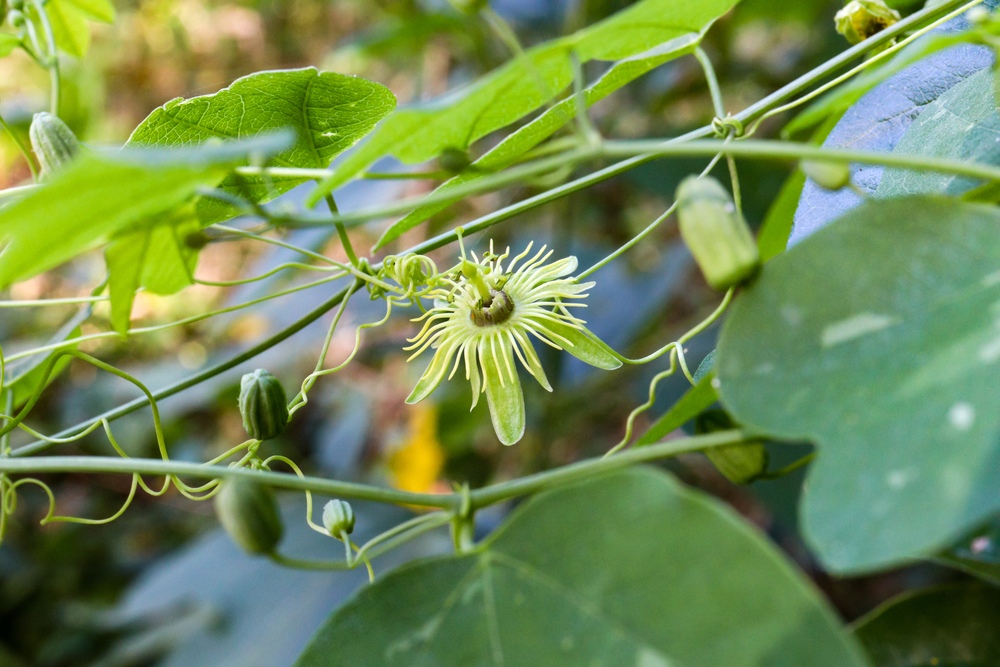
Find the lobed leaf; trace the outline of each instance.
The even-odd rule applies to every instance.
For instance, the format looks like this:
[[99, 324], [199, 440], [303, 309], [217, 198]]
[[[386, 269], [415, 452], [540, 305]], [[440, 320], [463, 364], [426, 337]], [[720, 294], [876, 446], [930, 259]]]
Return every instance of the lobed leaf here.
[[722, 402], [740, 423], [777, 438], [813, 440], [820, 448], [803, 496], [804, 533], [825, 564], [836, 572], [860, 572], [887, 567], [940, 548], [1000, 507], [1000, 385], [995, 381], [1000, 355], [995, 304], [1000, 301], [1000, 210], [938, 197], [923, 196], [868, 202], [766, 264], [758, 280], [737, 297], [722, 332], [716, 365]]
[[[295, 143], [263, 162], [268, 166], [325, 169], [331, 160], [369, 133], [376, 123], [395, 108], [395, 98], [387, 88], [363, 78], [305, 68], [293, 70], [259, 72], [238, 79], [228, 87], [214, 94], [187, 99], [177, 98], [154, 111], [137, 127], [128, 141], [129, 145], [172, 147], [199, 145], [213, 140], [245, 139], [279, 131], [295, 131]], [[266, 202], [304, 182], [302, 177], [239, 177], [232, 175], [220, 185], [224, 190], [256, 202]], [[199, 204], [199, 214], [204, 222], [216, 222], [237, 214], [230, 205], [205, 198]]]
[[782, 555], [729, 509], [706, 495], [686, 489], [662, 472], [638, 468], [545, 493], [522, 505], [495, 533], [468, 554], [426, 560], [400, 568], [363, 590], [324, 624], [296, 663], [297, 667], [448, 665], [577, 667], [588, 664], [705, 667], [861, 667], [866, 661], [819, 595]]

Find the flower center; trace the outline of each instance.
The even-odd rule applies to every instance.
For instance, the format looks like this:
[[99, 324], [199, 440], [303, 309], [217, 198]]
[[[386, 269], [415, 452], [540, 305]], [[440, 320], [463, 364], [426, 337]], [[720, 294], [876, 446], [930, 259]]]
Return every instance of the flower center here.
[[481, 327], [500, 324], [508, 320], [514, 310], [514, 303], [507, 293], [502, 290], [490, 289], [490, 300], [480, 299], [470, 312], [470, 318], [473, 323]]

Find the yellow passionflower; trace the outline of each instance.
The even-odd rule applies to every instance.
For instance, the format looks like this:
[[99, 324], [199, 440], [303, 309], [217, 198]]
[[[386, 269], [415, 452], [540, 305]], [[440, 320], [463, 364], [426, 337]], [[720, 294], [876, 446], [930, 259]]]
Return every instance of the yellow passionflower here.
[[514, 361], [514, 355], [546, 390], [552, 390], [531, 341], [531, 336], [554, 348], [564, 350], [591, 365], [609, 370], [621, 367], [621, 357], [585, 328], [585, 321], [571, 314], [569, 308], [586, 306], [580, 302], [594, 283], [580, 283], [569, 277], [577, 268], [576, 257], [569, 257], [546, 264], [553, 253], [544, 246], [528, 260], [532, 244], [505, 265], [510, 249], [498, 256], [491, 250], [480, 260], [473, 252], [472, 261], [464, 258], [456, 271], [440, 276], [441, 285], [427, 295], [435, 300], [435, 307], [414, 321], [423, 321], [422, 329], [406, 350], [415, 350], [411, 360], [430, 348], [436, 350], [432, 360], [406, 402], [415, 403], [427, 397], [447, 376], [451, 378], [464, 360], [466, 378], [471, 384], [473, 409], [482, 391], [486, 393], [494, 428], [501, 442], [509, 446], [522, 438], [525, 428], [524, 399]]

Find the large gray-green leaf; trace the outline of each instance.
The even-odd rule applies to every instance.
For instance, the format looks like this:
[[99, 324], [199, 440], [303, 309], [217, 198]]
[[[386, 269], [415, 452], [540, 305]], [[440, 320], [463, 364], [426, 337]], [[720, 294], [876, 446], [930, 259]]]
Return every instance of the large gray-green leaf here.
[[[215, 94], [187, 99], [177, 98], [157, 109], [136, 128], [129, 140], [131, 145], [186, 146], [201, 144], [212, 139], [242, 139], [291, 128], [298, 135], [295, 144], [267, 161], [270, 166], [326, 169], [332, 159], [370, 132], [376, 123], [395, 108], [395, 96], [382, 85], [357, 77], [306, 69], [260, 72], [239, 79]], [[232, 177], [224, 180], [223, 189], [258, 202], [265, 202], [303, 182], [303, 178], [281, 177]], [[214, 200], [206, 199], [199, 204], [199, 214], [206, 223], [233, 216], [233, 208]]]
[[[573, 74], [571, 53], [575, 52], [580, 60], [618, 60], [634, 57], [660, 45], [670, 57], [691, 50], [714, 20], [731, 9], [739, 0], [642, 0], [603, 21], [566, 37], [534, 47], [466, 88], [435, 102], [433, 106], [400, 110], [387, 119], [367, 143], [338, 167], [333, 178], [324, 182], [308, 201], [313, 204], [326, 193], [344, 183], [382, 156], [390, 154], [407, 163], [416, 163], [433, 158], [449, 148], [467, 149], [473, 142], [489, 133], [513, 123], [550, 101], [570, 84]], [[553, 112], [534, 130], [525, 145], [541, 141], [569, 119], [575, 111], [571, 103]], [[619, 86], [643, 72], [628, 73], [633, 63], [612, 76], [606, 85]], [[596, 88], [587, 95], [598, 99], [612, 91]], [[517, 146], [518, 154], [528, 149]], [[648, 66], [640, 63], [638, 71]]]
[[826, 565], [837, 572], [856, 572], [884, 567], [939, 548], [1000, 507], [1000, 383], [996, 382], [1000, 355], [1000, 210], [932, 196], [868, 202], [768, 263], [757, 281], [736, 299], [722, 333], [717, 361], [721, 398], [740, 423], [779, 438], [814, 440], [820, 448], [803, 497], [804, 533]]
[[586, 665], [665, 667], [852, 667], [867, 664], [816, 591], [771, 545], [727, 508], [701, 494], [686, 489], [662, 472], [638, 468], [541, 495], [520, 507], [504, 526], [469, 554], [436, 559], [401, 568], [366, 589], [327, 620], [298, 662], [297, 667], [377, 666], [512, 666], [579, 667]]
[[944, 587], [903, 595], [890, 601], [860, 621], [855, 633], [869, 654], [875, 667], [994, 667], [1000, 663], [1000, 590], [982, 586], [965, 586]]
[[[993, 72], [986, 68], [955, 86], [928, 105], [907, 130], [894, 151], [909, 155], [923, 155], [992, 164], [1000, 163], [1000, 118], [994, 93]], [[896, 169], [886, 169], [876, 194], [879, 198], [911, 194], [928, 193], [962, 194], [975, 186], [976, 181], [950, 174]]]

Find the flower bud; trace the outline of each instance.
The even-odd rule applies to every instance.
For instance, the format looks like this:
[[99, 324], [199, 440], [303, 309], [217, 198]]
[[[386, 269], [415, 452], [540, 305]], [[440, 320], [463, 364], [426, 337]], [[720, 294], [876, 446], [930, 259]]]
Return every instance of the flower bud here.
[[715, 289], [724, 290], [736, 285], [753, 275], [759, 266], [759, 253], [749, 228], [737, 210], [728, 192], [715, 179], [690, 177], [682, 182], [677, 190], [678, 214], [680, 233], [709, 284]]
[[223, 481], [219, 492], [215, 497], [215, 509], [222, 526], [234, 541], [247, 552], [253, 554], [271, 553], [279, 542], [283, 533], [283, 526], [275, 497], [270, 488], [244, 478], [236, 478]]
[[[707, 449], [703, 452], [721, 474], [735, 484], [748, 484], [767, 471], [769, 460], [768, 451], [762, 443], [753, 441], [738, 444]], [[695, 420], [695, 433], [702, 434], [737, 428], [731, 417], [724, 410], [716, 409], [704, 412]]]
[[30, 142], [41, 167], [41, 176], [49, 176], [67, 165], [79, 152], [79, 142], [72, 130], [58, 117], [48, 112], [35, 113], [29, 129]]
[[324, 507], [322, 519], [325, 529], [334, 537], [339, 537], [342, 532], [349, 534], [353, 532], [355, 521], [355, 517], [353, 509], [348, 502], [337, 499], [329, 501]]
[[286, 394], [280, 382], [266, 370], [258, 369], [253, 372], [245, 374], [242, 378], [239, 405], [244, 427], [252, 439], [265, 440], [277, 437], [284, 430], [289, 418]]
[[840, 190], [851, 183], [851, 174], [849, 166], [845, 163], [818, 161], [802, 161], [801, 168], [806, 176], [823, 188], [832, 191]]
[[901, 17], [897, 11], [887, 6], [884, 0], [853, 0], [836, 14], [835, 19], [836, 30], [851, 44], [858, 44], [899, 21]]

